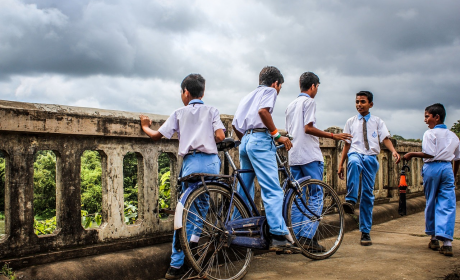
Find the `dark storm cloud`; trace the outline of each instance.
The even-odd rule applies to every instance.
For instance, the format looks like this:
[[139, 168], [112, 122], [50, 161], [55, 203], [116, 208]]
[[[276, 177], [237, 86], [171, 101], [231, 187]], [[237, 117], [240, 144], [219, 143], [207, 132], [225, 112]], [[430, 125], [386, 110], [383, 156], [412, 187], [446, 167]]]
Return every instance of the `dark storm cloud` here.
[[448, 109], [449, 125], [460, 116], [460, 16], [460, 2], [452, 0], [430, 1], [408, 0], [365, 1], [361, 0], [339, 1], [184, 1], [115, 1], [1, 0], [0, 6], [0, 45], [0, 98], [137, 111], [149, 111], [167, 115], [181, 103], [177, 95], [180, 82], [187, 73], [201, 73], [207, 79], [206, 100], [220, 109], [221, 113], [233, 114], [240, 99], [257, 85], [259, 70], [266, 65], [277, 65], [287, 79], [277, 102], [274, 114], [276, 124], [282, 127], [284, 123], [284, 109], [298, 93], [298, 78], [303, 71], [313, 71], [321, 77], [321, 86], [317, 99], [319, 128], [335, 125], [343, 126], [347, 118], [356, 113], [354, 106], [354, 94], [363, 88], [375, 93], [375, 106], [372, 111], [387, 121], [391, 132], [418, 139], [426, 128], [419, 117], [426, 106], [438, 102], [444, 103]]

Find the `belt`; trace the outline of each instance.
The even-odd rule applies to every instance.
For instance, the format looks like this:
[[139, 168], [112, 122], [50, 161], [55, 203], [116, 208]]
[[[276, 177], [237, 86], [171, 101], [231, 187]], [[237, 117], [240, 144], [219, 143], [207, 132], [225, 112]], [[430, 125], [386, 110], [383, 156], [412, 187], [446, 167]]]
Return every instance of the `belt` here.
[[189, 150], [189, 152], [184, 156], [191, 155], [198, 153], [204, 153], [198, 150]]
[[253, 128], [255, 129], [250, 129], [245, 132], [245, 134], [249, 134], [254, 133], [262, 132], [264, 133], [268, 131], [268, 129], [266, 128]]
[[431, 162], [437, 163], [441, 163], [450, 162], [448, 163], [452, 162], [450, 161], [436, 160]]

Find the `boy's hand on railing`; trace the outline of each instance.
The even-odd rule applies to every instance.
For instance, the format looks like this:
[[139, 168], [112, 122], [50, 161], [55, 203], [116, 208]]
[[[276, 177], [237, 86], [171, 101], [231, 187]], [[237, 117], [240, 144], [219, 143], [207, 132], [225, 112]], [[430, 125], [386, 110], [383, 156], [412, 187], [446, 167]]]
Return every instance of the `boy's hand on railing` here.
[[341, 133], [337, 134], [333, 134], [333, 139], [336, 140], [350, 140], [352, 139], [352, 135], [347, 133]]
[[287, 137], [282, 136], [277, 140], [275, 141], [279, 142], [277, 143], [284, 144], [287, 151], [288, 151], [292, 148], [292, 144], [289, 138]]
[[343, 166], [339, 166], [338, 173], [338, 177], [342, 180], [344, 180], [344, 171]]
[[144, 127], [146, 126], [149, 127], [151, 126], [152, 122], [149, 118], [150, 117], [141, 114], [139, 117], [140, 117], [141, 122], [141, 126]]

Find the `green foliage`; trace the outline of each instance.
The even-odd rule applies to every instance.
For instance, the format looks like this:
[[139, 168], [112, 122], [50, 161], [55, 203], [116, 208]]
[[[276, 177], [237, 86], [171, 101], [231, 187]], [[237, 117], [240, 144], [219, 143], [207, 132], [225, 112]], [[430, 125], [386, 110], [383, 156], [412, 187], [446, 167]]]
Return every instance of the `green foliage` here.
[[101, 225], [102, 221], [102, 217], [99, 213], [89, 214], [88, 215], [88, 211], [82, 210], [81, 211], [81, 221], [82, 225], [85, 229], [93, 227], [93, 225], [96, 225], [98, 227]]
[[82, 156], [81, 161], [81, 199], [82, 209], [90, 213], [94, 213], [101, 212], [102, 196], [101, 177], [102, 173], [101, 160], [100, 154], [96, 151], [85, 151]]
[[392, 138], [396, 140], [404, 141], [413, 142], [421, 143], [423, 141], [420, 139], [406, 139], [403, 137], [399, 135], [395, 135], [397, 134], [393, 135], [392, 134]]
[[56, 155], [51, 151], [38, 151], [35, 156], [36, 159], [34, 163], [34, 212], [36, 216], [43, 218], [49, 218], [55, 216], [56, 210]]
[[9, 267], [9, 263], [7, 262], [5, 262], [1, 270], [0, 269], [0, 274], [5, 276], [10, 280], [15, 280], [16, 278], [15, 274], [12, 269], [12, 268]]
[[159, 201], [160, 209], [167, 208], [169, 208], [170, 204], [170, 171], [168, 171], [162, 175], [160, 179], [159, 190]]
[[56, 217], [52, 217], [52, 218], [44, 220], [40, 220], [34, 219], [34, 228], [35, 234], [40, 235], [52, 234], [56, 228]]
[[127, 153], [123, 160], [123, 184], [124, 194], [125, 208], [127, 201], [130, 206], [131, 204], [137, 208], [138, 202], [138, 192], [137, 179], [138, 165], [138, 161], [136, 153]]
[[460, 120], [459, 119], [456, 123], [455, 122], [451, 128], [451, 131], [454, 132], [460, 139]]
[[5, 200], [4, 202], [5, 194], [5, 163], [5, 159], [3, 156], [3, 154], [0, 154], [0, 211], [4, 211], [5, 207]]
[[134, 224], [137, 219], [138, 214], [137, 211], [138, 210], [137, 207], [132, 204], [130, 203], [132, 202], [125, 202], [124, 205], [125, 206], [124, 211], [124, 220], [126, 224]]
[[[169, 208], [171, 200], [170, 181], [170, 163], [169, 156], [165, 153], [161, 153], [158, 159], [158, 173], [159, 183], [158, 181], [159, 189], [159, 209]], [[169, 214], [160, 214], [160, 218], [166, 218]]]

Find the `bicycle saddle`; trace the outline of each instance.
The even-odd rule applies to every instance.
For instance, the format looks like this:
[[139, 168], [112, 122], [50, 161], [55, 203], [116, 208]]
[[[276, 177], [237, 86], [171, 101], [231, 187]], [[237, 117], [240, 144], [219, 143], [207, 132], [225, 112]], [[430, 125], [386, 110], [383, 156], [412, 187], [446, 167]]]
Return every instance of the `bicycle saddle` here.
[[231, 149], [239, 146], [241, 142], [233, 139], [234, 138], [228, 137], [221, 141], [221, 142], [216, 144], [217, 146], [218, 151], [224, 151], [229, 150]]

